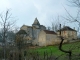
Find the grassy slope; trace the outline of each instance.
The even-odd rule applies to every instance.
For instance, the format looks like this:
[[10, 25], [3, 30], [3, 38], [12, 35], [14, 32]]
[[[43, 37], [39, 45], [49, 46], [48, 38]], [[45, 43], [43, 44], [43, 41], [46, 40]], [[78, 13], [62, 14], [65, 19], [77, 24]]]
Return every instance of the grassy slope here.
[[[45, 51], [46, 52], [49, 54], [47, 55], [50, 55], [52, 51], [52, 54], [56, 56], [59, 56], [66, 53], [60, 51], [57, 44], [57, 46], [56, 46], [51, 46], [43, 47], [32, 49], [30, 50], [33, 52], [34, 52], [38, 51], [40, 55], [43, 55]], [[76, 43], [63, 44], [63, 47], [61, 47], [65, 50], [72, 50], [73, 55], [75, 53], [80, 53], [80, 42], [74, 42]]]

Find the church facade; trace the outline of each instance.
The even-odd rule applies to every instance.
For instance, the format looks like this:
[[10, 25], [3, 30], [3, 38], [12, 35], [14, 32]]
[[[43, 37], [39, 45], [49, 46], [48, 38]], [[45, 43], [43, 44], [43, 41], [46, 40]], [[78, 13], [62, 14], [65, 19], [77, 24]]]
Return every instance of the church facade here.
[[38, 37], [41, 30], [46, 30], [46, 27], [42, 25], [41, 26], [37, 18], [35, 18], [34, 23], [33, 22], [32, 26], [23, 25], [20, 29], [21, 30], [22, 30], [26, 31], [27, 35], [26, 41], [27, 40], [29, 40], [29, 43], [32, 43], [34, 45], [38, 45]]

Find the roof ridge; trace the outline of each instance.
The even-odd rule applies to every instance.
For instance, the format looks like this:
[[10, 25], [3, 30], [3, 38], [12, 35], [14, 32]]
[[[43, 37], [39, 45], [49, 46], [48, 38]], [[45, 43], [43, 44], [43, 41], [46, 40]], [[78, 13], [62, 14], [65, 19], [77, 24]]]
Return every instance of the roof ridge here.
[[58, 34], [56, 32], [47, 30], [42, 30], [47, 34]]

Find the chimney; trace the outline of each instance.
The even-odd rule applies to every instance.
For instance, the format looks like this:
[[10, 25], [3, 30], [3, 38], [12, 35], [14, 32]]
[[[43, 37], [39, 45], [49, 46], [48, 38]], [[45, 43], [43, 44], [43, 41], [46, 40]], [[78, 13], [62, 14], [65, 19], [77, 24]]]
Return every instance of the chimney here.
[[60, 25], [60, 37], [61, 35], [61, 23]]

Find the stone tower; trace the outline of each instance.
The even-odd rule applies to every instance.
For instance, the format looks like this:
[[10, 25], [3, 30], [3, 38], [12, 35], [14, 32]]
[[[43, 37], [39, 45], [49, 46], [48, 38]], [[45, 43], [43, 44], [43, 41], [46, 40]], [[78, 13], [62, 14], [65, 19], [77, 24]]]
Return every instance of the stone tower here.
[[34, 39], [33, 43], [34, 45], [38, 45], [38, 37], [40, 30], [40, 24], [37, 18], [36, 17], [32, 25], [33, 29], [33, 33]]

